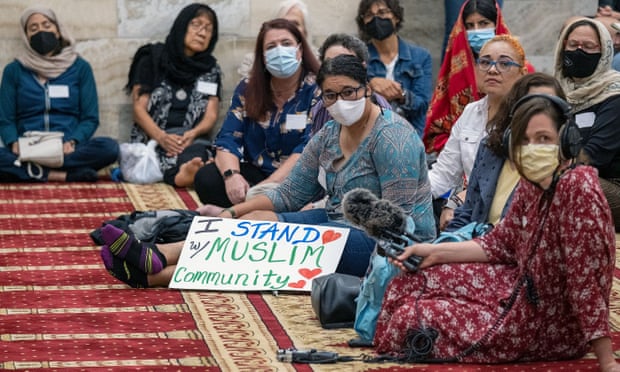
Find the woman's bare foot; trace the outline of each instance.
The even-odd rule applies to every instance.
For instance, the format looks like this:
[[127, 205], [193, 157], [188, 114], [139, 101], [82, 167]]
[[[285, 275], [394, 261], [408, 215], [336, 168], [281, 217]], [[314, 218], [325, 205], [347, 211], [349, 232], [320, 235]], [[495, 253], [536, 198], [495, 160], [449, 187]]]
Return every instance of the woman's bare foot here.
[[200, 157], [196, 157], [185, 163], [180, 166], [179, 171], [175, 177], [174, 182], [177, 187], [186, 187], [194, 185], [194, 178], [199, 169], [205, 164]]
[[57, 182], [66, 182], [67, 172], [55, 170], [50, 170], [48, 174], [48, 181]]
[[215, 217], [221, 214], [224, 209], [225, 208], [216, 205], [210, 204], [206, 204], [196, 209], [197, 213], [198, 211], [201, 216], [206, 216]]

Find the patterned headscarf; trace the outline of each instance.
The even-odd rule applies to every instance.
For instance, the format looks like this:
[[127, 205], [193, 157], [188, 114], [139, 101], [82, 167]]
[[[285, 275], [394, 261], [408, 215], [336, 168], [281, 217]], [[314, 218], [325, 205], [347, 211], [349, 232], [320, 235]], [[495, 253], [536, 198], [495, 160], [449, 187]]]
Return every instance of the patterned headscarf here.
[[[468, 40], [465, 25], [462, 19], [463, 10], [468, 2], [465, 2], [461, 8], [458, 18], [450, 34], [448, 43], [442, 64], [439, 72], [436, 86], [428, 110], [423, 138], [427, 153], [438, 152], [443, 148], [448, 139], [452, 127], [461, 114], [468, 103], [478, 100], [482, 96], [478, 91], [474, 70], [475, 66], [473, 56]], [[503, 19], [500, 8], [496, 1], [497, 18], [495, 22], [495, 35], [511, 34]]]
[[[575, 113], [597, 104], [612, 96], [620, 94], [620, 73], [612, 69], [612, 60], [614, 55], [612, 38], [603, 24], [598, 21], [587, 18], [576, 18], [566, 25], [561, 34], [555, 50], [555, 76], [566, 93], [567, 100], [571, 105]], [[564, 76], [563, 72], [564, 44], [568, 37], [570, 32], [572, 32], [571, 27], [575, 22], [585, 22], [597, 29], [600, 40], [601, 50], [601, 57], [595, 70], [591, 76], [586, 78], [581, 79], [577, 82], [573, 78]]]
[[[48, 79], [52, 79], [58, 77], [70, 67], [75, 61], [78, 55], [75, 49], [75, 40], [58, 20], [53, 10], [40, 6], [33, 6], [25, 10], [22, 15], [20, 20], [21, 32], [22, 38], [25, 44], [25, 50], [16, 58], [20, 63], [27, 68]], [[44, 56], [38, 53], [31, 48], [29, 39], [26, 34], [26, 27], [28, 20], [34, 14], [42, 14], [55, 24], [60, 35], [60, 41], [63, 47], [60, 53], [50, 56]]]

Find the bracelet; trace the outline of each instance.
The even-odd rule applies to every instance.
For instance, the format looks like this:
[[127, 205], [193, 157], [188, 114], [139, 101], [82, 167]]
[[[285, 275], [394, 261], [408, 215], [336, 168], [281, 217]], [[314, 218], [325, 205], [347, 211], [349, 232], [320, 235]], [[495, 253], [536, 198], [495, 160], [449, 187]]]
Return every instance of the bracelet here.
[[454, 210], [454, 209], [458, 208], [458, 206], [455, 202], [450, 199], [446, 202], [446, 204], [441, 208], [444, 209], [450, 209]]
[[237, 215], [235, 211], [232, 207], [227, 207], [229, 208], [225, 208], [224, 211], [226, 211], [230, 213], [232, 219], [236, 219], [237, 217]]
[[463, 201], [457, 194], [454, 194], [450, 196], [444, 208], [455, 209], [463, 205], [464, 202]]

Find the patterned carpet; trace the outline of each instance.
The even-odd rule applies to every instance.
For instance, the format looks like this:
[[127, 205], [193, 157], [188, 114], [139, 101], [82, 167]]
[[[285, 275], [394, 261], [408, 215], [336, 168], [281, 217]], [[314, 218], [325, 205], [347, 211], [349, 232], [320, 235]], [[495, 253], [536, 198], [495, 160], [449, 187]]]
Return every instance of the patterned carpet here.
[[[142, 186], [99, 181], [96, 185], [80, 184], [0, 184], [0, 360], [0, 370], [100, 370], [187, 371], [374, 371], [378, 370], [461, 371], [594, 371], [598, 369], [593, 354], [576, 361], [493, 366], [471, 365], [421, 365], [369, 364], [358, 362], [323, 365], [306, 365], [277, 362], [276, 353], [279, 348], [317, 349], [337, 352], [341, 355], [356, 356], [372, 350], [347, 348], [346, 341], [355, 336], [352, 330], [322, 330], [313, 314], [308, 294], [288, 294], [181, 291], [164, 289], [137, 290], [129, 288], [108, 275], [101, 264], [98, 248], [87, 235], [104, 221], [135, 210], [178, 208], [195, 208], [197, 199], [194, 193], [169, 187], [161, 184]], [[613, 311], [611, 322], [616, 339], [620, 339], [620, 283], [616, 278], [612, 295]], [[620, 345], [615, 341], [615, 348], [620, 356]]]

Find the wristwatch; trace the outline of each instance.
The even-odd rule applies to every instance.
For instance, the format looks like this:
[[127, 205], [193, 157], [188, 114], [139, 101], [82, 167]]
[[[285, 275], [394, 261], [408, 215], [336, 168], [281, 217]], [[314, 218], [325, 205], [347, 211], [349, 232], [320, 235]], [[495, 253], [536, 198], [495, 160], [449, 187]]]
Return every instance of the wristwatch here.
[[236, 169], [227, 169], [222, 175], [225, 180], [232, 176], [232, 175], [236, 174], [240, 174], [240, 171]]

